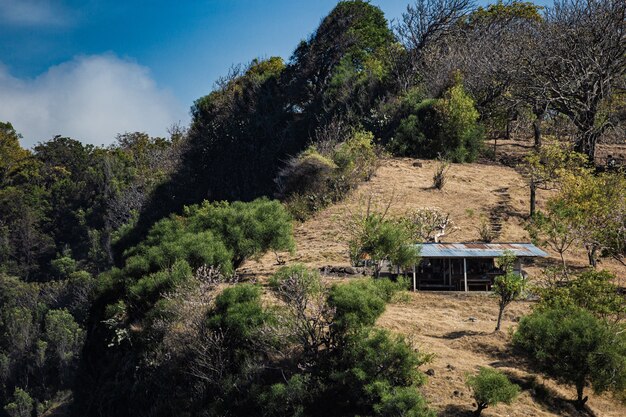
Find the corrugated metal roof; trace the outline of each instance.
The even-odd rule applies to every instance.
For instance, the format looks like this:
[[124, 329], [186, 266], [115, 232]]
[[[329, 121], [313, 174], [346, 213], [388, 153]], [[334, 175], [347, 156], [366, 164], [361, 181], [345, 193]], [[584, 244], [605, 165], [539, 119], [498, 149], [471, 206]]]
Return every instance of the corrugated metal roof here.
[[481, 257], [492, 258], [502, 256], [507, 249], [519, 257], [547, 257], [548, 254], [531, 243], [424, 243], [419, 246], [421, 246], [421, 256], [425, 258], [470, 258]]

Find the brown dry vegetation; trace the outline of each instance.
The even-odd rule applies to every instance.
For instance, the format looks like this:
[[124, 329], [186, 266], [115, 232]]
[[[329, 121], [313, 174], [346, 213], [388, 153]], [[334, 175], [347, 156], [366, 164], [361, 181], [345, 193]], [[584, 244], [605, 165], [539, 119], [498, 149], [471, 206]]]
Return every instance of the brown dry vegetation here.
[[[492, 366], [501, 369], [523, 388], [520, 398], [511, 406], [502, 405], [484, 411], [484, 416], [567, 416], [588, 415], [577, 413], [569, 400], [574, 398], [575, 388], [558, 384], [540, 374], [534, 374], [528, 366], [510, 353], [508, 330], [512, 330], [521, 316], [530, 312], [532, 302], [515, 302], [508, 308], [503, 321], [505, 332], [493, 333], [498, 304], [486, 294], [430, 293], [410, 293], [406, 302], [390, 304], [378, 324], [393, 331], [410, 336], [421, 350], [435, 355], [431, 364], [425, 366], [423, 370], [431, 368], [435, 373], [422, 390], [440, 416], [471, 416], [472, 400], [464, 381], [466, 372], [475, 372], [479, 366]], [[393, 158], [384, 160], [371, 181], [363, 184], [343, 201], [316, 214], [309, 220], [295, 226], [297, 249], [294, 254], [279, 254], [286, 263], [300, 262], [312, 267], [349, 265], [346, 240], [345, 217], [362, 209], [370, 196], [382, 207], [391, 200], [390, 214], [400, 215], [411, 209], [422, 207], [438, 207], [449, 213], [459, 230], [442, 241], [471, 241], [479, 238], [476, 226], [480, 215], [488, 216], [492, 210], [502, 206], [502, 232], [496, 241], [528, 241], [528, 235], [523, 226], [527, 218], [529, 191], [523, 176], [513, 168], [496, 164], [452, 164], [446, 185], [441, 191], [432, 188], [432, 177], [435, 167], [434, 161]], [[619, 417], [626, 416], [626, 407], [607, 395], [597, 396], [590, 393], [590, 415]], [[258, 260], [248, 262], [242, 271], [263, 279], [278, 268], [274, 254], [269, 254]], [[503, 141], [498, 151], [510, 160], [517, 158], [528, 148], [528, 144]], [[542, 268], [557, 261], [555, 254], [550, 258], [525, 267], [533, 280], [540, 279]], [[573, 266], [581, 269], [587, 266], [583, 250], [569, 252], [566, 259]], [[617, 274], [620, 281], [626, 274], [624, 267], [609, 260], [603, 260], [599, 266]], [[538, 191], [538, 207], [542, 207], [551, 192]], [[468, 209], [474, 212], [473, 216], [468, 215]]]

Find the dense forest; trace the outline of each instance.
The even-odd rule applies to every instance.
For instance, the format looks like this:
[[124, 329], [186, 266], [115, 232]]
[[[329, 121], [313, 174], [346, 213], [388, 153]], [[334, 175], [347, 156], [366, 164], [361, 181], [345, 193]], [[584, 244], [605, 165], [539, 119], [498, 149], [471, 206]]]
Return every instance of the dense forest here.
[[[239, 266], [268, 252], [294, 251], [293, 224], [338, 201], [373, 175], [382, 156], [439, 159], [443, 176], [448, 163], [517, 163], [531, 190], [530, 236], [563, 254], [572, 244], [584, 247], [592, 267], [600, 257], [624, 262], [626, 251], [626, 186], [623, 171], [596, 158], [597, 144], [623, 143], [626, 129], [626, 3], [621, 0], [558, 0], [547, 8], [516, 0], [477, 7], [472, 0], [418, 0], [395, 22], [388, 22], [381, 10], [365, 1], [340, 1], [314, 32], [296, 46], [288, 61], [275, 56], [232, 67], [211, 92], [192, 103], [190, 126], [172, 126], [166, 138], [122, 132], [108, 148], [85, 145], [79, 139], [57, 136], [25, 150], [10, 121], [0, 122], [0, 416], [22, 417], [50, 415], [50, 411], [79, 416], [223, 416], [227, 415], [302, 416], [435, 416], [418, 389], [427, 378], [418, 368], [430, 359], [405, 338], [374, 326], [385, 305], [405, 289], [405, 282], [371, 278], [327, 286], [316, 270], [287, 264], [261, 286], [238, 273]], [[614, 391], [626, 398], [626, 344], [621, 327], [626, 305], [603, 272], [590, 269], [565, 296], [561, 287], [542, 293], [542, 307], [522, 322], [512, 342], [547, 371], [577, 387], [579, 407], [584, 405], [583, 390], [589, 384], [599, 391]], [[403, 242], [431, 237], [412, 228], [374, 213], [364, 221], [349, 248], [356, 259], [365, 252], [396, 265], [411, 264], [417, 257]], [[556, 343], [583, 332], [599, 351], [583, 371], [560, 368], [546, 359]], [[518, 134], [533, 137], [534, 149], [523, 161], [501, 161], [490, 143]], [[543, 186], [559, 192], [544, 211], [536, 210], [533, 194]], [[499, 377], [486, 371], [470, 382], [477, 388], [486, 378], [505, 388]], [[499, 294], [514, 300], [521, 290], [505, 288], [504, 280]], [[554, 342], [542, 351], [530, 341], [540, 339]], [[550, 325], [563, 321], [562, 335], [551, 334]], [[561, 274], [572, 275], [563, 261]]]

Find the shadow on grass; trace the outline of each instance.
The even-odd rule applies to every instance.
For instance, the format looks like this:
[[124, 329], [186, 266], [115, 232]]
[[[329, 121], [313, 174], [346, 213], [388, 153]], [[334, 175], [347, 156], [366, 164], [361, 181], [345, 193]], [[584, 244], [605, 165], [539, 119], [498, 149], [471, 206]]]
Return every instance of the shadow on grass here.
[[439, 417], [470, 417], [474, 416], [474, 410], [468, 406], [452, 405], [448, 405], [436, 415]]
[[434, 336], [434, 337], [448, 340], [453, 340], [468, 336], [485, 336], [491, 334], [487, 332], [476, 331], [470, 330], [463, 330], [459, 331], [456, 331], [450, 332], [446, 334], [438, 336]]
[[555, 390], [547, 386], [539, 381], [536, 376], [532, 375], [521, 377], [503, 369], [503, 373], [514, 383], [520, 386], [522, 390], [529, 392], [533, 400], [549, 411], [560, 416], [575, 417], [596, 417], [596, 414], [587, 406], [582, 410], [577, 410], [573, 400], [564, 398]]

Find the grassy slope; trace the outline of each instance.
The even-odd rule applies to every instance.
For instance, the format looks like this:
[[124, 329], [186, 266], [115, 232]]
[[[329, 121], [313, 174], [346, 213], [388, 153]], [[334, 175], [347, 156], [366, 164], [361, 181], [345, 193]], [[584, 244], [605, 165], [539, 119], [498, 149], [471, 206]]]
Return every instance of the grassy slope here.
[[[515, 302], [506, 313], [502, 333], [493, 334], [497, 309], [495, 300], [481, 294], [460, 295], [454, 294], [415, 293], [406, 302], [391, 305], [379, 321], [379, 325], [410, 336], [422, 350], [434, 353], [436, 357], [428, 367], [436, 371], [424, 388], [425, 395], [442, 416], [467, 415], [473, 404], [464, 382], [465, 373], [475, 371], [478, 366], [495, 366], [507, 372], [525, 388], [518, 402], [511, 406], [501, 406], [483, 411], [485, 416], [547, 416], [578, 415], [566, 400], [574, 398], [574, 389], [539, 376], [536, 387], [531, 389], [531, 377], [526, 366], [509, 354], [507, 330], [514, 328], [519, 317], [530, 310], [531, 302]], [[523, 228], [528, 204], [528, 190], [523, 178], [514, 169], [500, 165], [469, 164], [452, 166], [448, 175], [449, 180], [443, 191], [431, 190], [434, 162], [406, 159], [386, 159], [371, 181], [362, 185], [343, 202], [322, 211], [306, 222], [296, 226], [295, 232], [298, 248], [294, 255], [280, 254], [287, 263], [301, 262], [313, 267], [349, 265], [343, 219], [360, 209], [370, 196], [382, 206], [391, 199], [390, 213], [400, 214], [411, 208], [424, 207], [438, 207], [450, 213], [459, 230], [443, 241], [477, 240], [476, 217], [481, 214], [487, 215], [499, 205], [505, 207], [502, 213], [503, 229], [498, 241], [524, 241], [529, 238]], [[626, 408], [610, 397], [590, 395], [589, 406], [599, 416], [625, 416]], [[269, 254], [257, 261], [248, 262], [243, 270], [262, 279], [277, 268], [275, 255]], [[567, 261], [583, 269], [586, 259], [581, 250], [570, 253]], [[514, 157], [528, 147], [506, 142], [501, 150]], [[557, 261], [553, 258], [525, 267], [536, 279], [542, 267]], [[600, 265], [624, 277], [626, 272], [618, 263], [605, 261]], [[537, 199], [540, 207], [549, 194], [541, 191]], [[474, 216], [468, 216], [467, 209], [474, 210]]]

